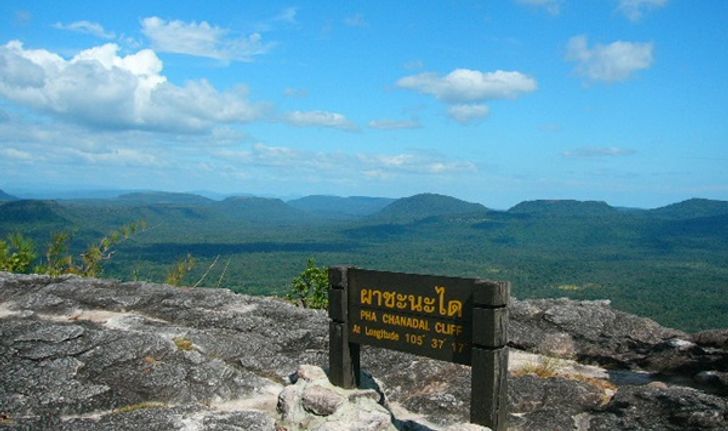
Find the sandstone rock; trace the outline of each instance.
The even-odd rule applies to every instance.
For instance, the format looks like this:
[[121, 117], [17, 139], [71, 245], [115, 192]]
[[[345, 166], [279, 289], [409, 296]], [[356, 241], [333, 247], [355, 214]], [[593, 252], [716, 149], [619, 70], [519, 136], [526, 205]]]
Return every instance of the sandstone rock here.
[[[0, 274], [0, 428], [23, 430], [274, 430], [275, 423], [305, 416], [310, 423], [296, 425], [340, 430], [357, 423], [377, 429], [423, 431], [463, 428], [469, 417], [470, 368], [376, 348], [363, 347], [362, 360], [364, 389], [342, 394], [337, 388], [309, 389], [304, 409], [304, 386], [327, 388], [328, 382], [322, 368], [328, 366], [328, 319], [325, 312], [300, 309], [275, 298], [251, 297], [216, 289], [187, 289], [147, 283], [124, 283], [71, 276], [56, 277]], [[728, 363], [720, 331], [691, 336], [612, 309], [606, 302], [560, 300], [514, 301], [511, 324], [512, 346], [535, 352], [633, 368], [670, 368], [689, 380], [700, 372], [705, 380], [721, 379]], [[662, 383], [621, 387], [612, 400], [580, 372], [569, 378], [542, 379], [531, 376], [509, 378], [510, 425], [512, 430], [691, 429], [728, 429], [725, 423], [725, 399]], [[402, 419], [394, 418], [386, 408], [391, 407]]]
[[341, 430], [395, 431], [390, 412], [369, 395], [370, 390], [347, 390], [333, 386], [328, 380], [323, 370], [305, 364], [298, 369], [296, 378], [290, 379], [296, 383], [287, 387], [282, 391], [279, 397], [278, 410], [280, 418], [276, 425], [278, 429], [287, 431], [308, 430], [328, 431]]
[[651, 385], [643, 386], [629, 386], [621, 388], [610, 402], [602, 411], [596, 412], [590, 417], [590, 431], [596, 431], [622, 429], [670, 430], [724, 430], [728, 429], [728, 402], [722, 398], [706, 394], [694, 389], [677, 387], [668, 387], [662, 388]]

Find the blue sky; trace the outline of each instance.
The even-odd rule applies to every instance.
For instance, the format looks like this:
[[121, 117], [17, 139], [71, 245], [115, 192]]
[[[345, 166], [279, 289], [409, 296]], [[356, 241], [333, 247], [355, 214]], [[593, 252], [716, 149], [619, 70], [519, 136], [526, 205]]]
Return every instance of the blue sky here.
[[613, 205], [653, 207], [693, 197], [728, 199], [728, 2], [719, 0], [502, 0], [498, 1], [252, 2], [105, 2], [3, 1], [0, 11], [0, 190], [19, 193], [37, 190], [112, 189], [201, 190], [283, 196], [322, 194], [401, 197], [429, 190], [503, 209], [527, 199], [605, 200]]

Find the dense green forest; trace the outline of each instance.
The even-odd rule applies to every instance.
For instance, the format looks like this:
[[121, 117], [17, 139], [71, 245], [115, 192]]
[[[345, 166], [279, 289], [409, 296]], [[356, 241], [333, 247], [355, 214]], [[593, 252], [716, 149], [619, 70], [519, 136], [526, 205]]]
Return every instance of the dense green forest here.
[[17, 199], [9, 195], [0, 195], [0, 239], [17, 231], [32, 239], [41, 251], [54, 232], [70, 232], [72, 253], [81, 253], [86, 246], [120, 226], [143, 219], [148, 227], [117, 246], [116, 254], [104, 265], [104, 276], [128, 280], [164, 281], [170, 267], [191, 254], [197, 263], [185, 280], [207, 287], [219, 286], [250, 294], [283, 294], [312, 257], [321, 265], [349, 264], [375, 269], [511, 280], [515, 297], [567, 297], [581, 299], [610, 299], [616, 308], [652, 318], [665, 325], [691, 331], [717, 327], [728, 327], [728, 202], [694, 199], [652, 210], [614, 208], [605, 203], [561, 200], [524, 202], [504, 212], [445, 196], [426, 194], [396, 200], [380, 198], [312, 196], [288, 202], [256, 197], [232, 197], [219, 201], [190, 194], [153, 192], [127, 194], [114, 199], [45, 201]]

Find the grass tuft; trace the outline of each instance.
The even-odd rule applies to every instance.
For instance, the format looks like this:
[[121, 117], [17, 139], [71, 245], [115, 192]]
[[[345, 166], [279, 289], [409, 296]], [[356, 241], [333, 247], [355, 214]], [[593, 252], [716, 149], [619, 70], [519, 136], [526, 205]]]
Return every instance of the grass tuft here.
[[188, 351], [194, 350], [194, 346], [191, 340], [188, 339], [184, 337], [177, 337], [173, 339], [173, 340], [177, 348], [181, 350]]
[[143, 409], [162, 408], [167, 407], [167, 404], [162, 402], [148, 401], [146, 402], [142, 402], [135, 404], [124, 406], [113, 410], [112, 413], [117, 414], [124, 414]]

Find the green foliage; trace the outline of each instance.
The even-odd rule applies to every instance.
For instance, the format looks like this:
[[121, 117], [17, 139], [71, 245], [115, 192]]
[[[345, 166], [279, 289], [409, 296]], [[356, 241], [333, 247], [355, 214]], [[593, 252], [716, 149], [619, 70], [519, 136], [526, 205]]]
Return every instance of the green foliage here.
[[35, 273], [42, 273], [56, 276], [73, 271], [73, 260], [72, 256], [69, 252], [69, 248], [68, 243], [71, 237], [67, 231], [59, 232], [53, 234], [46, 253], [45, 261], [35, 268]]
[[138, 231], [146, 228], [146, 223], [142, 221], [125, 225], [102, 238], [98, 243], [90, 245], [85, 252], [81, 254], [82, 262], [82, 266], [78, 268], [70, 266], [69, 271], [70, 272], [90, 277], [95, 277], [100, 275], [102, 271], [102, 263], [107, 260], [111, 259], [115, 252], [114, 247], [120, 243], [128, 239]]
[[309, 258], [307, 264], [307, 268], [292, 280], [291, 287], [289, 292], [287, 298], [291, 300], [305, 308], [325, 309], [328, 305], [328, 272], [326, 267], [317, 267], [314, 258]]
[[191, 255], [187, 253], [187, 256], [175, 263], [169, 271], [165, 280], [166, 283], [175, 286], [180, 286], [191, 270], [195, 267], [196, 263], [196, 259]]
[[0, 270], [5, 271], [21, 273], [29, 273], [36, 258], [36, 253], [33, 241], [19, 233], [13, 233], [8, 236], [6, 241], [0, 240]]

